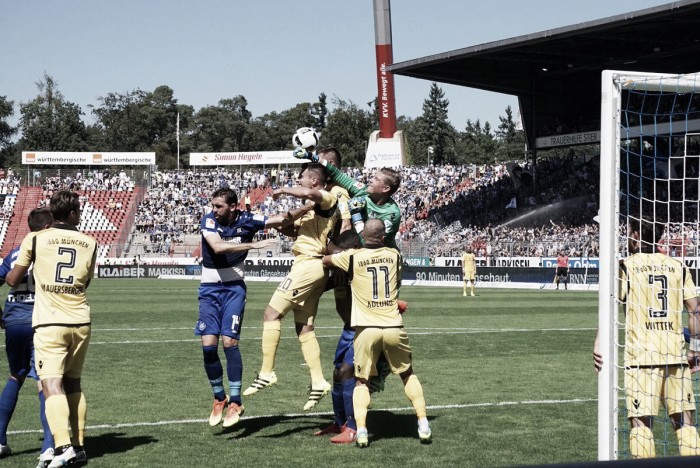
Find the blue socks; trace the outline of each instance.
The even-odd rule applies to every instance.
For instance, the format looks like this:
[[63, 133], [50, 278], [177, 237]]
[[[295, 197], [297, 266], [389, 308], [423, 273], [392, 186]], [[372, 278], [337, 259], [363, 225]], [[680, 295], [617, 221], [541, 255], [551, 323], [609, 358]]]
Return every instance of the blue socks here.
[[[0, 444], [7, 445], [7, 440], [6, 433], [11, 418], [15, 409], [19, 393], [22, 386], [17, 380], [10, 378], [7, 383], [0, 397]], [[45, 400], [43, 391], [39, 391], [38, 395], [40, 404], [40, 419], [43, 431], [43, 435], [42, 452], [49, 448], [54, 446], [54, 440], [45, 415]]]
[[202, 346], [204, 361], [204, 367], [208, 378], [213, 390], [215, 399], [219, 401], [225, 400], [226, 396], [223, 385], [223, 369], [219, 358], [217, 346]]
[[45, 399], [43, 391], [39, 391], [38, 395], [40, 402], [40, 417], [43, 433], [42, 454], [46, 449], [54, 447], [54, 441], [45, 413]]
[[341, 382], [343, 399], [346, 418], [346, 423], [347, 427], [352, 429], [357, 430], [356, 422], [354, 416], [353, 393], [356, 383], [355, 377], [348, 379]]
[[345, 424], [346, 418], [345, 406], [343, 392], [343, 384], [339, 381], [334, 380], [331, 393], [332, 398], [332, 402], [334, 414], [334, 423], [340, 427]]
[[7, 445], [7, 434], [6, 434], [9, 423], [15, 409], [18, 399], [19, 392], [22, 385], [16, 380], [12, 378], [9, 378], [0, 397], [0, 444]]
[[240, 392], [241, 394], [241, 386], [243, 370], [242, 356], [238, 345], [228, 347], [224, 347], [224, 353], [226, 357], [227, 373], [229, 381], [230, 400], [240, 405], [242, 402]]

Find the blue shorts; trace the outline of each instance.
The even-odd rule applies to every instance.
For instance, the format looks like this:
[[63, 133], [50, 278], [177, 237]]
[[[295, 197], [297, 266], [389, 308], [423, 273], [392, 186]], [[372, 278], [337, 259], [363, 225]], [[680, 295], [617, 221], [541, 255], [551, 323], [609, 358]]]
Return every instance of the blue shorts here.
[[339, 340], [335, 353], [334, 364], [336, 368], [340, 368], [341, 364], [345, 363], [354, 368], [354, 351], [353, 344], [355, 335], [355, 331], [352, 329], [348, 329], [344, 328]]
[[34, 348], [33, 341], [34, 331], [31, 324], [16, 324], [5, 327], [5, 336], [6, 352], [11, 375], [22, 377], [30, 376], [36, 379], [37, 378], [33, 368], [33, 355]]
[[199, 303], [199, 318], [194, 330], [195, 335], [200, 336], [206, 335], [227, 336], [239, 340], [243, 319], [246, 300], [246, 286], [244, 280], [218, 284], [200, 284], [198, 297]]

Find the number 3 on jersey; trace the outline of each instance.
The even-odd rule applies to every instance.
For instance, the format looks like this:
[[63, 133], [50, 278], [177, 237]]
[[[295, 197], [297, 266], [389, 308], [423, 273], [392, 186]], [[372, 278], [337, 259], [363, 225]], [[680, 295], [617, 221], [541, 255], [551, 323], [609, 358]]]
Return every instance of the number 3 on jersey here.
[[664, 275], [648, 275], [648, 282], [653, 292], [656, 292], [656, 297], [660, 306], [660, 310], [656, 310], [650, 307], [649, 310], [649, 318], [666, 318], [668, 315], [668, 278]]

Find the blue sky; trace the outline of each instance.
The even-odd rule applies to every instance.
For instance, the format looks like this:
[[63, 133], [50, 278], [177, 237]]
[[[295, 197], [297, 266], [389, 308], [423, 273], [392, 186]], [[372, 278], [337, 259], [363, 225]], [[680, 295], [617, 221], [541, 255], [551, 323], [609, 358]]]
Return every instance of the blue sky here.
[[[364, 106], [376, 96], [373, 8], [372, 0], [186, 0], [0, 0], [0, 42], [4, 47], [0, 64], [0, 94], [15, 102], [15, 120], [19, 113], [19, 104], [37, 96], [36, 82], [42, 78], [44, 71], [53, 76], [65, 98], [80, 105], [90, 121], [88, 105], [99, 105], [97, 98], [111, 92], [125, 93], [138, 88], [149, 92], [161, 84], [172, 87], [179, 102], [199, 108], [239, 94], [246, 97], [253, 116], [287, 109], [300, 102], [314, 102], [321, 92]], [[527, 0], [453, 1], [394, 0], [392, 4], [393, 61], [397, 62], [665, 4], [669, 0]], [[515, 97], [441, 84], [450, 102], [449, 119], [460, 130], [468, 119], [486, 121], [496, 125], [507, 104], [518, 110]], [[396, 76], [396, 113], [418, 117], [431, 82], [406, 77]]]

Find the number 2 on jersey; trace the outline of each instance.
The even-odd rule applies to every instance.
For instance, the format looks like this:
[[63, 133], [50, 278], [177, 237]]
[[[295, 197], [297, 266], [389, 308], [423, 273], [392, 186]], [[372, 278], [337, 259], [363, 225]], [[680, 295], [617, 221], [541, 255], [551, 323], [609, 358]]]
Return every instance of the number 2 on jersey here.
[[71, 272], [64, 272], [64, 270], [69, 270], [75, 267], [77, 253], [74, 248], [60, 247], [58, 249], [57, 255], [62, 258], [68, 258], [64, 261], [57, 262], [55, 279], [56, 283], [72, 284], [74, 280], [74, 276], [69, 273]]

